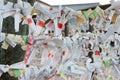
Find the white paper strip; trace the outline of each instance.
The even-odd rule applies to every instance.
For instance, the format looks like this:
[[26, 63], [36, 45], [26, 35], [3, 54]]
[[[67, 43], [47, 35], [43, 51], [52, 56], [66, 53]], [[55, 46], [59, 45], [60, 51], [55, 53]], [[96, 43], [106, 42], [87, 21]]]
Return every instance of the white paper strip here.
[[28, 15], [27, 18], [27, 22], [29, 26], [29, 35], [36, 33], [36, 27], [31, 15]]
[[9, 16], [13, 16], [16, 12], [16, 10], [9, 10], [11, 11], [6, 11], [1, 13], [3, 18], [5, 18]]
[[35, 56], [36, 54], [37, 48], [35, 49], [33, 49], [31, 53], [29, 58], [28, 59], [27, 63], [25, 63], [29, 65], [32, 60]]
[[55, 29], [54, 36], [57, 36], [61, 34], [61, 31], [62, 30], [58, 29], [58, 19], [56, 17], [54, 20]]
[[110, 25], [110, 27], [107, 32], [106, 34], [101, 35], [101, 38], [103, 42], [107, 40], [108, 37], [109, 39], [110, 35], [112, 35], [117, 29], [118, 28], [113, 25]]
[[111, 20], [115, 12], [114, 10], [111, 10], [109, 16], [110, 21]]
[[19, 24], [21, 20], [20, 18], [20, 14], [18, 13], [16, 13], [14, 17], [14, 22], [15, 20], [14, 24], [15, 28], [15, 32], [19, 32]]
[[120, 71], [115, 64], [114, 67], [120, 76]]
[[50, 18], [53, 19], [53, 17], [51, 13], [47, 10], [40, 6], [41, 5], [37, 2], [35, 2], [34, 5], [35, 8], [39, 10], [41, 11], [39, 12], [41, 12]]
[[23, 61], [21, 62], [20, 62], [13, 64], [8, 67], [11, 69], [25, 69], [26, 67], [26, 66]]
[[118, 26], [117, 32], [120, 33], [120, 15], [119, 15], [116, 20], [115, 25], [117, 28]]
[[7, 4], [4, 5], [5, 12], [6, 11], [14, 10], [13, 9], [13, 3], [8, 1]]
[[2, 38], [2, 26], [3, 22], [3, 18], [0, 14], [0, 43], [3, 39]]
[[17, 0], [17, 6], [20, 8], [24, 8], [24, 5], [23, 7], [24, 3], [21, 1], [23, 0]]
[[3, 73], [0, 69], [0, 78]]
[[1, 70], [5, 73], [9, 70], [9, 66], [7, 65], [0, 65], [0, 70]]
[[1, 33], [0, 38], [0, 42], [1, 42], [5, 40], [5, 33]]
[[0, 0], [0, 10], [4, 8], [4, 0]]

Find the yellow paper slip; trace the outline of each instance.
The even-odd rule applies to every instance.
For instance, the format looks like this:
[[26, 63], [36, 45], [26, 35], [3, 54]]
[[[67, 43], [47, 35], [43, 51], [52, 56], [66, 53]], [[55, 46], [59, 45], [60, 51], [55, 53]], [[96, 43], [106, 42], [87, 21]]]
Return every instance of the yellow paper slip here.
[[8, 42], [7, 44], [5, 40], [2, 44], [2, 47], [0, 48], [4, 49], [8, 49], [9, 45]]

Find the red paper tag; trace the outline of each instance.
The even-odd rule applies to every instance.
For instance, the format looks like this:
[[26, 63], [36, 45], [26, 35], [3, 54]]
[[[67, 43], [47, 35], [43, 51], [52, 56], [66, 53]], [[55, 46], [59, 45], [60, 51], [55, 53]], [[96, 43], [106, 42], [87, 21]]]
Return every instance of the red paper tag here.
[[51, 55], [52, 59], [54, 56], [55, 55]]
[[62, 51], [62, 56], [65, 56], [65, 51]]
[[61, 29], [62, 29], [63, 25], [62, 23], [58, 23], [58, 28]]
[[38, 20], [37, 23], [37, 25], [43, 27], [45, 25], [44, 21], [40, 20]]
[[28, 24], [32, 24], [32, 18], [27, 18]]
[[51, 54], [52, 53], [48, 53], [48, 58], [50, 58]]
[[24, 58], [24, 62], [27, 63], [30, 53], [31, 49], [31, 45], [29, 44], [28, 43], [26, 50], [25, 57]]
[[53, 10], [52, 6], [49, 10]]
[[95, 55], [100, 55], [100, 51], [96, 50], [95, 53]]
[[47, 46], [49, 44], [46, 42], [42, 43]]
[[61, 17], [63, 15], [64, 11], [62, 9], [61, 12]]

